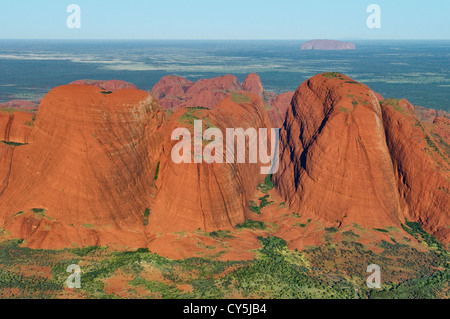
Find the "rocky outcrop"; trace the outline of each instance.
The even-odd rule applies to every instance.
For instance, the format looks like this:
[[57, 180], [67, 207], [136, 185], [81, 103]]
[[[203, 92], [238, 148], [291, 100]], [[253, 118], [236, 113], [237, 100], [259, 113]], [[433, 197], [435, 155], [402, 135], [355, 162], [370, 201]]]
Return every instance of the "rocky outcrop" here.
[[[395, 226], [400, 229], [405, 219], [418, 222], [444, 242], [450, 242], [448, 227], [450, 140], [450, 122], [446, 114], [418, 109], [406, 100], [382, 99], [366, 86], [338, 73], [322, 73], [304, 82], [297, 90], [277, 96], [264, 90], [258, 75], [250, 74], [241, 86], [234, 76], [191, 82], [178, 76], [164, 77], [151, 92], [173, 112], [169, 121], [155, 97], [136, 89], [114, 89], [115, 85], [68, 85], [55, 88], [43, 99], [35, 121], [32, 114], [19, 112], [0, 112], [0, 227], [16, 238], [23, 238], [28, 247], [53, 249], [98, 245], [116, 248], [150, 248], [160, 252], [178, 236], [175, 232], [230, 230], [249, 219], [278, 224], [275, 233], [297, 248], [323, 242], [316, 234], [325, 228], [357, 224], [367, 229]], [[222, 132], [226, 148], [226, 128], [260, 128], [281, 127], [279, 171], [271, 177], [276, 187], [266, 195], [280, 204], [265, 208], [261, 216], [251, 212], [249, 202], [261, 196], [258, 187], [265, 177], [259, 169], [267, 164], [249, 162], [247, 154], [245, 163], [226, 163], [224, 148], [223, 164], [208, 164], [204, 153], [201, 163], [194, 163], [192, 147], [188, 153], [192, 163], [174, 163], [171, 153], [180, 140], [172, 140], [172, 134], [176, 128], [186, 128], [193, 133], [194, 120], [203, 120], [202, 134], [208, 128], [217, 128]], [[244, 236], [233, 239], [231, 254], [249, 254], [248, 249], [259, 248], [258, 233], [246, 229]], [[317, 220], [316, 229], [300, 234], [284, 216], [294, 211], [304, 218]], [[170, 256], [189, 256], [192, 252], [179, 253], [180, 247], [192, 247], [202, 235], [196, 234], [173, 246]], [[201, 141], [202, 154], [211, 145], [209, 141]], [[246, 154], [250, 147], [246, 140]]]
[[149, 189], [153, 182], [160, 150], [163, 128], [163, 115], [156, 100], [143, 91], [132, 89], [119, 90], [109, 95], [93, 85], [68, 85], [53, 89], [42, 101], [30, 139], [30, 145], [14, 146], [12, 150], [1, 149], [2, 161], [8, 161], [8, 153], [14, 152], [11, 170], [5, 177], [2, 171], [2, 185], [7, 185], [0, 196], [0, 226], [11, 232], [13, 237], [25, 239], [28, 247], [57, 248], [96, 245], [106, 245], [116, 247], [145, 247], [146, 241], [143, 223], [144, 213], [149, 204]]
[[[212, 110], [201, 108], [189, 108], [180, 110], [172, 115], [169, 125], [169, 129], [163, 144], [163, 152], [160, 162], [160, 172], [156, 184], [158, 192], [151, 210], [148, 227], [151, 233], [204, 230], [209, 232], [217, 230], [232, 230], [236, 225], [244, 222], [249, 213], [249, 202], [256, 190], [258, 183], [262, 182], [265, 176], [260, 174], [260, 163], [249, 164], [247, 159], [245, 164], [225, 163], [226, 149], [223, 150], [223, 163], [206, 164], [204, 155], [201, 163], [194, 163], [193, 155], [189, 154], [192, 163], [185, 163], [175, 164], [171, 157], [171, 152], [179, 141], [171, 140], [171, 133], [177, 128], [189, 128], [193, 137], [193, 120], [203, 120], [203, 132], [208, 128], [219, 128], [223, 134], [224, 148], [226, 144], [226, 128], [271, 128], [270, 121], [266, 114], [264, 102], [256, 96], [243, 92], [238, 94], [233, 94], [221, 102]], [[202, 146], [203, 151], [210, 142], [204, 142]], [[248, 141], [245, 151], [248, 158]]]
[[339, 226], [355, 223], [368, 228], [392, 225], [399, 226], [403, 213], [398, 194], [394, 170], [386, 142], [380, 105], [374, 93], [366, 86], [338, 73], [326, 73], [318, 75], [303, 83], [296, 91], [281, 134], [281, 145], [280, 171], [272, 177], [277, 188], [286, 201], [303, 215], [310, 215], [330, 226]]
[[263, 98], [264, 90], [263, 86], [261, 82], [261, 79], [258, 74], [252, 73], [248, 75], [247, 76], [244, 81], [242, 87], [242, 89], [251, 93], [261, 98]]
[[106, 81], [100, 80], [91, 80], [87, 79], [89, 80], [77, 80], [73, 82], [70, 83], [70, 85], [92, 85], [100, 88], [106, 91], [110, 92], [114, 92], [118, 90], [125, 89], [137, 89], [137, 88], [134, 84], [119, 80], [110, 80]]
[[274, 127], [281, 128], [286, 117], [287, 111], [289, 109], [293, 97], [295, 92], [286, 92], [279, 95], [275, 98], [271, 104], [271, 108], [268, 112], [269, 117]]
[[444, 117], [448, 119], [450, 119], [450, 115], [449, 113], [442, 110], [438, 110], [427, 108], [420, 106], [415, 106], [415, 116], [421, 121], [428, 122], [432, 122], [434, 121], [436, 117]]
[[346, 42], [333, 40], [312, 40], [302, 44], [301, 49], [302, 50], [355, 50], [356, 48], [355, 44], [350, 42]]
[[380, 102], [385, 100], [384, 96], [382, 94], [375, 92], [375, 94], [377, 98]]
[[0, 142], [25, 144], [28, 143], [32, 128], [34, 124], [34, 115], [30, 113], [22, 112], [5, 113], [0, 111]]
[[[425, 229], [431, 232], [444, 242], [450, 242], [449, 218], [450, 196], [450, 148], [442, 135], [450, 133], [450, 126], [448, 122], [440, 123], [443, 127], [438, 127], [434, 124], [419, 121], [416, 117], [415, 108], [405, 100], [395, 100], [389, 99], [382, 103], [383, 121], [386, 132], [387, 140], [397, 180], [400, 197], [403, 206], [407, 208], [407, 219], [421, 222]], [[439, 129], [443, 130], [440, 136], [435, 132]]]
[[212, 109], [231, 94], [243, 91], [249, 92], [259, 97], [264, 101], [269, 112], [269, 116], [274, 127], [280, 127], [284, 119], [285, 113], [290, 103], [290, 98], [292, 98], [293, 92], [287, 92], [277, 96], [275, 93], [264, 90], [260, 77], [256, 74], [249, 74], [241, 85], [236, 77], [232, 75], [227, 75], [220, 77], [209, 79], [202, 79], [194, 83], [182, 77], [170, 75], [163, 78], [153, 87], [151, 94], [157, 98], [163, 109], [174, 111], [188, 107], [202, 107]]
[[236, 92], [243, 89], [237, 78], [232, 75], [227, 75], [220, 77], [209, 79], [202, 79], [194, 83], [178, 76], [174, 76], [170, 75], [163, 78], [153, 87], [151, 94], [157, 98], [164, 109], [169, 110], [176, 110], [187, 107], [198, 107], [213, 108], [221, 101], [225, 98], [232, 92]]

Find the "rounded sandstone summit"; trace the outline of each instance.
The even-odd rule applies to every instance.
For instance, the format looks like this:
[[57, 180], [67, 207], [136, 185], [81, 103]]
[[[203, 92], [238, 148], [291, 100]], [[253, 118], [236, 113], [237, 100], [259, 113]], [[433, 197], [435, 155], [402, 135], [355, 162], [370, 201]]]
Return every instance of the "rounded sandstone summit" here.
[[[156, 183], [158, 190], [149, 220], [148, 228], [152, 233], [204, 230], [209, 232], [219, 230], [231, 230], [238, 224], [243, 223], [248, 216], [249, 208], [249, 201], [264, 178], [260, 173], [261, 163], [244, 163], [228, 162], [225, 158], [228, 152], [234, 152], [227, 148], [226, 133], [227, 128], [241, 128], [245, 131], [249, 128], [271, 128], [270, 120], [266, 112], [263, 100], [248, 92], [234, 93], [223, 100], [212, 110], [200, 107], [193, 107], [179, 110], [173, 114], [168, 125], [168, 132], [163, 143], [159, 177]], [[192, 135], [191, 140], [198, 133], [194, 131], [194, 123], [201, 119], [204, 132], [208, 128], [216, 128], [222, 132], [223, 147], [220, 151], [216, 148], [214, 154], [218, 152], [223, 159], [222, 163], [206, 163], [204, 152], [201, 156], [201, 163], [195, 163], [192, 155], [195, 149], [191, 147], [189, 155], [191, 159], [190, 163], [175, 163], [171, 153], [178, 141], [172, 139], [170, 132], [174, 132], [178, 128], [188, 128]], [[245, 154], [249, 155], [249, 146], [245, 143]], [[203, 152], [208, 145], [203, 141], [202, 146]]]
[[141, 247], [146, 245], [142, 222], [143, 214], [148, 205], [147, 190], [152, 184], [160, 151], [160, 134], [164, 117], [156, 100], [146, 92], [135, 89], [126, 89], [110, 93], [92, 85], [67, 85], [52, 89], [42, 101], [29, 144], [15, 148], [12, 169], [8, 177], [7, 186], [0, 198], [0, 219], [14, 237], [26, 239], [28, 247], [53, 248], [93, 245], [107, 245]]
[[281, 132], [280, 172], [274, 175], [274, 182], [281, 195], [295, 208], [320, 220], [331, 226], [339, 226], [353, 222], [364, 227], [384, 227], [388, 225], [399, 225], [402, 212], [400, 207], [393, 167], [385, 137], [380, 106], [375, 94], [366, 86], [338, 73], [324, 73], [307, 80], [297, 90], [292, 100], [292, 104]]

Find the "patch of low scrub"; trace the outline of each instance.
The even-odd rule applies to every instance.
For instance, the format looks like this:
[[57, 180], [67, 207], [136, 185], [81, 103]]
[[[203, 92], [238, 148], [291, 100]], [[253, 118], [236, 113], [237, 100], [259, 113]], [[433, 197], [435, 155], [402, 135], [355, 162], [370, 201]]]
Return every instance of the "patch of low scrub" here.
[[326, 72], [328, 73], [323, 73], [322, 75], [327, 78], [334, 79], [332, 78], [337, 78], [342, 80], [344, 79], [342, 75], [343, 74], [341, 74], [337, 72]]

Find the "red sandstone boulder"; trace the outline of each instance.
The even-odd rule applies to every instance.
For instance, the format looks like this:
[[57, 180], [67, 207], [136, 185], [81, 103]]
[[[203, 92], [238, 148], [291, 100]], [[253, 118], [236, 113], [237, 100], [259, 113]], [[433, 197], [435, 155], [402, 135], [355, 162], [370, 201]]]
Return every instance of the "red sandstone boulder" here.
[[318, 75], [303, 83], [296, 91], [281, 133], [281, 148], [280, 169], [273, 179], [277, 188], [286, 201], [303, 215], [311, 216], [322, 221], [327, 225], [339, 227], [343, 225], [355, 223], [366, 228], [392, 226], [400, 226], [403, 217], [403, 213], [398, 193], [394, 170], [386, 142], [380, 106], [375, 94], [366, 86], [358, 83], [343, 75], [335, 73], [327, 73]]
[[27, 246], [34, 248], [58, 248], [95, 245], [121, 247], [145, 247], [146, 241], [143, 223], [144, 213], [149, 204], [148, 191], [152, 185], [159, 155], [162, 137], [163, 115], [156, 100], [146, 92], [133, 89], [118, 90], [111, 94], [106, 94], [99, 87], [88, 85], [68, 85], [52, 89], [42, 101], [28, 145], [14, 146], [13, 150], [0, 149], [0, 163], [12, 160], [10, 172], [1, 175], [3, 188], [0, 194], [0, 226], [9, 231], [13, 237], [26, 239]]
[[123, 89], [137, 89], [137, 87], [133, 84], [124, 81], [118, 80], [99, 81], [97, 80], [77, 80], [69, 84], [72, 85], [92, 85], [100, 88], [106, 91], [113, 92]]

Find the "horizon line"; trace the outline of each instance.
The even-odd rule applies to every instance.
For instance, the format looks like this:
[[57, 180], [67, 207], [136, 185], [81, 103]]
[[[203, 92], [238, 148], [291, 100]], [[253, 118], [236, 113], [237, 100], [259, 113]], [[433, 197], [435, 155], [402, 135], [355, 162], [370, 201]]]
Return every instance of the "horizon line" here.
[[23, 40], [27, 41], [34, 40], [43, 40], [50, 41], [48, 40], [61, 41], [127, 41], [300, 41], [323, 40], [350, 41], [450, 41], [450, 38], [446, 39], [413, 39], [403, 38], [399, 39], [395, 38], [373, 39], [361, 38], [348, 38], [342, 39], [320, 38], [298, 39], [230, 39], [216, 39], [212, 38], [204, 39], [187, 39], [165, 38], [167, 39], [159, 38], [138, 38], [134, 39], [124, 38], [77, 38], [70, 39], [66, 38], [0, 38], [0, 41], [5, 40], [17, 40], [15, 41]]

